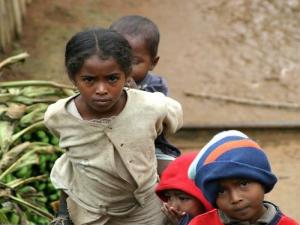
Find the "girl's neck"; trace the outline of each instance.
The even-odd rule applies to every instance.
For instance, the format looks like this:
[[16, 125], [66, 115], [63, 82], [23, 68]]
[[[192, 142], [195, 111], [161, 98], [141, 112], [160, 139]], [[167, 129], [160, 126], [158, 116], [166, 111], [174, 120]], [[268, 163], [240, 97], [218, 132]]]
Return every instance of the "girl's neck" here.
[[102, 113], [92, 110], [85, 104], [80, 100], [80, 94], [76, 99], [75, 97], [75, 102], [77, 109], [81, 116], [84, 120], [96, 120], [104, 118], [108, 118], [116, 116], [121, 113], [125, 106], [127, 101], [127, 96], [126, 91], [123, 91], [118, 102], [116, 104], [111, 111], [104, 112]]

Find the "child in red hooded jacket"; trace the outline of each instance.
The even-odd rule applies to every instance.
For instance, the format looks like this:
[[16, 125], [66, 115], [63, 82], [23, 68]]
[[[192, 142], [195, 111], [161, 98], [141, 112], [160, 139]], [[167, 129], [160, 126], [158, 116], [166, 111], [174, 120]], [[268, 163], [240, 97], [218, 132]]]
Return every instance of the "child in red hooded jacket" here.
[[179, 157], [169, 164], [167, 168], [163, 172], [159, 183], [156, 188], [156, 193], [164, 203], [162, 209], [168, 218], [167, 224], [178, 225], [184, 225], [188, 224], [191, 219], [195, 216], [204, 213], [213, 209], [210, 203], [205, 198], [200, 190], [191, 179], [188, 178], [188, 169], [191, 163], [195, 158], [197, 156], [197, 152], [192, 152], [183, 155]]

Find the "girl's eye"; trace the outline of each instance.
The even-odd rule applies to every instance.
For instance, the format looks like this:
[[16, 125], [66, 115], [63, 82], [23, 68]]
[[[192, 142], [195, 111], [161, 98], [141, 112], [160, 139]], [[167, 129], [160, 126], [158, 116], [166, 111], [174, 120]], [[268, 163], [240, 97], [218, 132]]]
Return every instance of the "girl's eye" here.
[[137, 58], [133, 58], [132, 63], [134, 65], [136, 65], [140, 63], [141, 61]]
[[111, 83], [113, 83], [117, 81], [118, 79], [119, 81], [119, 77], [115, 75], [111, 75], [108, 77], [108, 81]]
[[93, 77], [83, 77], [83, 81], [87, 83], [91, 83], [94, 79]]

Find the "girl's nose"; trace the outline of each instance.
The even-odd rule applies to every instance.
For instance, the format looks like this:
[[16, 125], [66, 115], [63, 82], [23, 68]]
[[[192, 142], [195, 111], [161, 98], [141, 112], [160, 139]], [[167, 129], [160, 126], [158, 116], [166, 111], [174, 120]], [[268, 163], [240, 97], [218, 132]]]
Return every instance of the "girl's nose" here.
[[106, 94], [107, 94], [108, 91], [107, 90], [106, 84], [103, 82], [99, 82], [97, 85], [96, 93], [101, 95]]

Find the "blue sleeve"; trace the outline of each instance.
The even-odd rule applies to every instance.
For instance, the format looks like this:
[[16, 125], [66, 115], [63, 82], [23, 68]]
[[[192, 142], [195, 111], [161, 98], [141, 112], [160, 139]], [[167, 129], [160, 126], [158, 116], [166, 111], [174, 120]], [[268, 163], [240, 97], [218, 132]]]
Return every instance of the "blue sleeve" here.
[[162, 83], [160, 84], [147, 85], [144, 89], [144, 91], [153, 92], [160, 92], [167, 96], [168, 94], [168, 90], [167, 86], [166, 86]]
[[167, 83], [165, 79], [157, 75], [152, 74], [148, 74], [144, 80], [139, 84], [138, 85], [139, 89], [149, 92], [160, 92], [167, 96], [168, 94], [168, 90]]
[[179, 222], [179, 225], [188, 225], [192, 218], [189, 214], [186, 214], [186, 216], [185, 214]]

